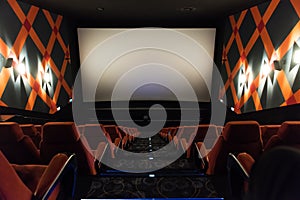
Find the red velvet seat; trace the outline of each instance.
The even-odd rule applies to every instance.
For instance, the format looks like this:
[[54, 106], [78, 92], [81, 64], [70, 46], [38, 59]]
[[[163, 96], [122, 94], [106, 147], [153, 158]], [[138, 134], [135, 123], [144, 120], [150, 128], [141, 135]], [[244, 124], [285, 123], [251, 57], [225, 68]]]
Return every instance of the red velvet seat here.
[[38, 131], [34, 125], [35, 124], [20, 124], [20, 126], [24, 134], [30, 137], [37, 148], [39, 149], [40, 142], [41, 138], [40, 132]]
[[166, 128], [162, 128], [159, 133], [160, 137], [166, 141], [168, 140], [168, 137], [170, 128], [168, 127]]
[[283, 145], [293, 147], [300, 149], [300, 121], [285, 121], [287, 122], [283, 122], [278, 130], [277, 134], [272, 136], [269, 140], [265, 146], [265, 151], [274, 147]]
[[198, 128], [198, 126], [181, 126], [183, 127], [179, 127], [177, 136], [175, 136], [180, 142], [181, 146], [184, 151], [186, 151], [186, 157], [189, 158], [190, 158], [191, 154], [191, 150], [193, 139], [195, 136], [197, 132]]
[[[74, 167], [71, 173], [69, 167], [74, 158], [73, 156], [69, 158], [64, 154], [59, 154], [55, 155], [48, 166], [42, 165], [15, 165], [10, 164], [0, 150], [0, 199], [20, 199], [24, 200], [41, 199], [57, 199], [58, 196], [67, 199], [74, 198], [74, 192], [73, 192], [75, 184], [76, 166], [72, 166]], [[70, 190], [63, 191], [63, 187], [64, 189], [67, 183]], [[63, 180], [65, 184], [61, 184]]]
[[0, 123], [0, 149], [5, 156], [9, 161], [10, 163], [21, 164], [36, 164], [40, 163], [40, 157], [38, 149], [36, 147], [32, 141], [29, 137], [30, 136], [24, 135], [24, 134], [18, 123], [12, 122], [2, 122], [4, 123]]
[[97, 170], [95, 167], [95, 159], [91, 150], [80, 138], [80, 135], [74, 123], [75, 122], [49, 122], [44, 124], [42, 128], [42, 138], [40, 146], [41, 159], [44, 164], [48, 164], [54, 155], [64, 152], [71, 153], [75, 153], [78, 161], [78, 173], [83, 174], [90, 174], [94, 175], [97, 174]]
[[112, 142], [114, 143], [116, 147], [119, 147], [121, 145], [122, 137], [118, 130], [117, 126], [115, 125], [101, 125], [102, 129], [105, 133], [106, 135], [110, 135], [108, 136], [110, 137]]
[[266, 145], [269, 140], [273, 135], [277, 134], [278, 131], [281, 125], [262, 125], [260, 126], [261, 130], [261, 136], [263, 144], [264, 149]]
[[[230, 152], [236, 154], [240, 152], [246, 152], [251, 155], [255, 160], [261, 155], [262, 151], [262, 144], [260, 134], [260, 129], [259, 124], [255, 121], [233, 121], [227, 123], [224, 128], [222, 134], [218, 139], [216, 143], [208, 154], [204, 155], [204, 159], [208, 162], [208, 167], [206, 173], [211, 175], [212, 174], [226, 174], [226, 168], [227, 158]], [[197, 145], [199, 149], [203, 148], [203, 143], [198, 143]], [[200, 151], [201, 153], [205, 153], [205, 151]]]
[[130, 139], [129, 141], [130, 135], [126, 133], [123, 129], [123, 127], [117, 126], [118, 131], [121, 135], [122, 139], [122, 143], [121, 145], [122, 149], [126, 149], [124, 148], [130, 144]]
[[218, 136], [219, 136], [218, 131], [216, 126], [212, 124], [200, 124], [202, 125], [198, 125], [198, 129], [196, 135], [194, 139], [194, 143], [201, 142], [203, 142], [205, 139], [205, 145], [206, 149], [210, 149], [213, 147], [217, 140]]
[[92, 150], [96, 150], [99, 143], [102, 142], [106, 142], [106, 144], [109, 139], [110, 141], [110, 138], [107, 138], [104, 133], [99, 124], [86, 124], [79, 127], [79, 129], [80, 133], [85, 137], [89, 145]]
[[[102, 143], [108, 144], [111, 154], [111, 158], [114, 158], [115, 156], [115, 152], [114, 154], [115, 149], [115, 145], [113, 144], [111, 140], [110, 135], [106, 135], [104, 131], [102, 129], [100, 124], [84, 124], [86, 125], [82, 126], [82, 134], [83, 138], [85, 138], [87, 143], [94, 152], [98, 151], [99, 154], [99, 150], [96, 150], [99, 148], [99, 144]], [[98, 158], [97, 156], [96, 158]]]

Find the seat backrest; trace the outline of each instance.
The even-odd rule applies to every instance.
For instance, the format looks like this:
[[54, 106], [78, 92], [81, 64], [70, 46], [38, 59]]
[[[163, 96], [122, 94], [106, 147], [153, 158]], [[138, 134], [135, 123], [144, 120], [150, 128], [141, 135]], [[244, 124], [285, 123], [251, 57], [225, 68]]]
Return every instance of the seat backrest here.
[[221, 136], [218, 139], [216, 143], [211, 150], [208, 155], [209, 165], [207, 172], [209, 174], [222, 174], [226, 173], [226, 165], [228, 154], [231, 153], [237, 154], [238, 153], [245, 152], [251, 155], [256, 160], [261, 154], [263, 149], [262, 147], [262, 143], [260, 135], [260, 129], [259, 124], [255, 121], [231, 121], [233, 122], [228, 122], [225, 126]]
[[211, 124], [202, 124], [198, 126], [198, 130], [196, 135], [194, 139], [194, 142], [203, 142], [205, 139], [205, 147], [209, 149], [211, 149], [217, 140], [218, 136], [219, 136], [217, 131], [217, 127], [215, 125]]
[[265, 150], [268, 150], [272, 148], [277, 146], [284, 145], [299, 148], [300, 150], [300, 121], [285, 121], [287, 122], [283, 122], [278, 130], [277, 134], [272, 136], [269, 140], [265, 147]]
[[178, 132], [179, 130], [178, 135], [178, 139], [183, 139], [183, 138], [187, 140], [188, 141], [189, 141], [191, 137], [195, 137], [195, 136], [197, 132], [198, 127], [196, 126], [180, 126]]
[[85, 124], [82, 130], [82, 134], [83, 134], [92, 150], [95, 150], [100, 142], [106, 142], [107, 144], [107, 140], [108, 140], [104, 133], [99, 124]]
[[41, 139], [40, 135], [38, 131], [34, 125], [35, 124], [20, 124], [20, 126], [24, 134], [30, 137], [37, 148], [39, 148], [40, 141]]
[[32, 198], [32, 193], [25, 185], [21, 180], [15, 171], [1, 151], [0, 152], [0, 180], [0, 199], [20, 199], [21, 196], [23, 200], [31, 200]]
[[266, 145], [269, 140], [273, 135], [277, 134], [278, 131], [281, 125], [262, 125], [260, 126], [261, 130], [261, 136], [263, 144], [264, 149]]
[[19, 164], [36, 164], [40, 163], [40, 159], [38, 150], [30, 138], [26, 135], [24, 135], [22, 130], [18, 124], [14, 122], [3, 122], [1, 123], [0, 124], [0, 149], [5, 156], [9, 161], [10, 163]]
[[76, 179], [75, 179], [77, 167], [75, 159], [75, 153], [68, 157], [66, 154], [59, 153], [54, 156], [51, 160], [49, 164], [40, 178], [39, 182], [35, 190], [34, 195], [37, 199], [55, 199], [64, 197], [66, 199], [70, 198], [74, 195], [72, 190], [74, 190]]
[[114, 141], [118, 138], [122, 139], [122, 137], [117, 128], [117, 126], [113, 125], [103, 125], [102, 127], [103, 129], [106, 133], [107, 134], [109, 135], [113, 143], [114, 142], [116, 142]]
[[74, 122], [48, 122], [42, 126], [42, 138], [41, 142], [40, 147], [41, 158], [43, 163], [48, 164], [54, 155], [58, 153], [65, 153], [63, 152], [71, 153], [75, 153], [78, 160], [78, 173], [83, 174], [96, 174], [96, 170], [94, 166], [94, 157], [91, 150], [80, 140], [80, 135]]

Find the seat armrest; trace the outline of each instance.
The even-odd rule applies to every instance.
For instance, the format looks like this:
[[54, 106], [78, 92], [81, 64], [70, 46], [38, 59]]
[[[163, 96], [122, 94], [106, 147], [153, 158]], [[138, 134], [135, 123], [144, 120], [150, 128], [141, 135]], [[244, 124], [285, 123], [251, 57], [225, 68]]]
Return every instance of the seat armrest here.
[[[34, 196], [39, 199], [46, 199], [51, 198], [55, 199], [62, 191], [65, 196], [74, 198], [75, 190], [77, 171], [77, 161], [74, 153], [69, 157], [63, 153], [59, 153], [54, 156], [50, 162], [42, 176], [36, 189], [34, 193]], [[61, 183], [65, 184], [63, 188]], [[68, 183], [66, 185], [66, 179]]]
[[188, 147], [188, 146], [187, 142], [185, 138], [182, 138], [180, 141], [181, 146], [183, 150], [183, 151], [187, 151]]
[[208, 163], [209, 165], [207, 157], [208, 152], [206, 148], [204, 143], [202, 142], [196, 142], [195, 145], [197, 151], [198, 157], [199, 158], [201, 163], [201, 167], [204, 172], [206, 172], [208, 168]]
[[108, 148], [108, 143], [104, 142], [100, 142], [98, 145], [94, 155], [95, 157], [95, 168], [98, 173], [100, 170], [101, 165], [101, 161], [103, 157], [106, 152], [107, 146]]
[[238, 154], [236, 159], [237, 159], [244, 169], [248, 174], [249, 175], [251, 171], [251, 169], [253, 165], [255, 162], [255, 161], [251, 155], [247, 153], [243, 152], [244, 153], [240, 153]]
[[232, 199], [241, 199], [242, 197], [248, 189], [249, 175], [249, 171], [246, 170], [243, 165], [234, 154], [230, 153], [229, 154], [227, 160], [228, 183], [228, 187], [229, 195], [230, 195]]
[[227, 167], [229, 174], [230, 172], [233, 168], [237, 169], [237, 170], [241, 175], [243, 178], [243, 179], [247, 181], [249, 178], [249, 172], [251, 171], [247, 171], [241, 163], [234, 154], [230, 153], [229, 152], [227, 163]]
[[23, 165], [11, 164], [11, 165], [15, 170], [18, 175], [25, 185], [33, 192], [34, 192], [38, 184], [41, 177], [45, 171], [47, 167], [47, 165]]
[[179, 142], [177, 136], [175, 135], [172, 139], [174, 145], [177, 149], [178, 151], [179, 147]]
[[121, 138], [116, 138], [114, 142], [115, 147], [116, 145], [115, 152], [117, 152], [120, 147], [121, 142]]

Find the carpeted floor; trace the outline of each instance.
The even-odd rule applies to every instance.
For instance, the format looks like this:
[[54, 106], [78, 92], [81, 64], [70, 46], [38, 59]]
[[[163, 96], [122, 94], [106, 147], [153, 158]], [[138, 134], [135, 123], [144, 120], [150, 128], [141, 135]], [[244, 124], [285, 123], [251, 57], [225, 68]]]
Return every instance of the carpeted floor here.
[[[215, 197], [222, 197], [216, 191], [213, 179], [204, 175], [198, 169], [196, 160], [190, 159], [186, 159], [185, 154], [168, 166], [152, 173], [135, 174], [131, 174], [115, 170], [108, 167], [103, 167], [102, 173], [97, 176], [91, 176], [79, 177], [77, 182], [76, 199], [89, 198], [105, 199], [126, 198], [192, 198]], [[139, 138], [126, 150], [133, 152], [145, 152], [154, 151], [166, 145], [166, 142], [157, 135], [151, 139]], [[118, 161], [124, 165], [130, 165], [130, 159], [126, 160]], [[149, 140], [151, 145], [149, 148]]]
[[160, 177], [156, 178], [144, 177], [111, 177], [93, 178], [89, 189], [85, 195], [86, 198], [101, 198], [99, 199], [108, 198], [185, 198], [214, 197], [218, 197], [218, 196], [211, 181], [205, 177], [181, 177]]

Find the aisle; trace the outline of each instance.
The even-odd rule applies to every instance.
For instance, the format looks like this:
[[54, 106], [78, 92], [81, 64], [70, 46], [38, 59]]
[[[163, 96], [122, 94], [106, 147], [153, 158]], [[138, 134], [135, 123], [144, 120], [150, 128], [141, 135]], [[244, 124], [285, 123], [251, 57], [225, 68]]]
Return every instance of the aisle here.
[[[99, 199], [149, 198], [195, 198], [216, 197], [220, 197], [215, 188], [213, 177], [208, 177], [197, 170], [197, 167], [193, 159], [186, 159], [184, 153], [179, 159], [170, 165], [159, 170], [147, 173], [128, 173], [109, 168], [102, 169], [102, 173], [96, 176], [82, 176], [78, 177], [76, 195], [76, 199], [90, 198]], [[168, 144], [157, 135], [156, 135], [151, 138], [137, 138], [127, 150], [128, 151], [138, 153], [145, 153], [155, 151]], [[129, 166], [133, 164], [130, 158], [120, 158], [117, 153], [115, 160], [123, 165]], [[145, 167], [142, 164], [141, 167]]]
[[[193, 158], [187, 159], [185, 154], [182, 151], [182, 156], [172, 163], [170, 164], [165, 164], [170, 162], [167, 160], [179, 151], [183, 150], [177, 149], [171, 143], [171, 150], [167, 152], [162, 150], [158, 154], [158, 150], [169, 144], [165, 141], [157, 134], [150, 138], [138, 138], [126, 149], [127, 153], [123, 154], [116, 152], [116, 157], [114, 160], [114, 164], [118, 166], [123, 166], [119, 168], [128, 169], [130, 172], [132, 168], [137, 168], [142, 171], [149, 168], [149, 169], [154, 166], [164, 166], [153, 172], [146, 173], [128, 173], [119, 171], [106, 166], [102, 166], [102, 176], [137, 176], [147, 176], [151, 173], [155, 174], [155, 176], [191, 176], [195, 175], [196, 176], [203, 175], [199, 169], [197, 165], [197, 161]], [[144, 154], [143, 157], [138, 160], [128, 152]], [[107, 156], [105, 159], [111, 159]], [[153, 153], [150, 157], [149, 153]], [[151, 159], [151, 162], [148, 160]]]

